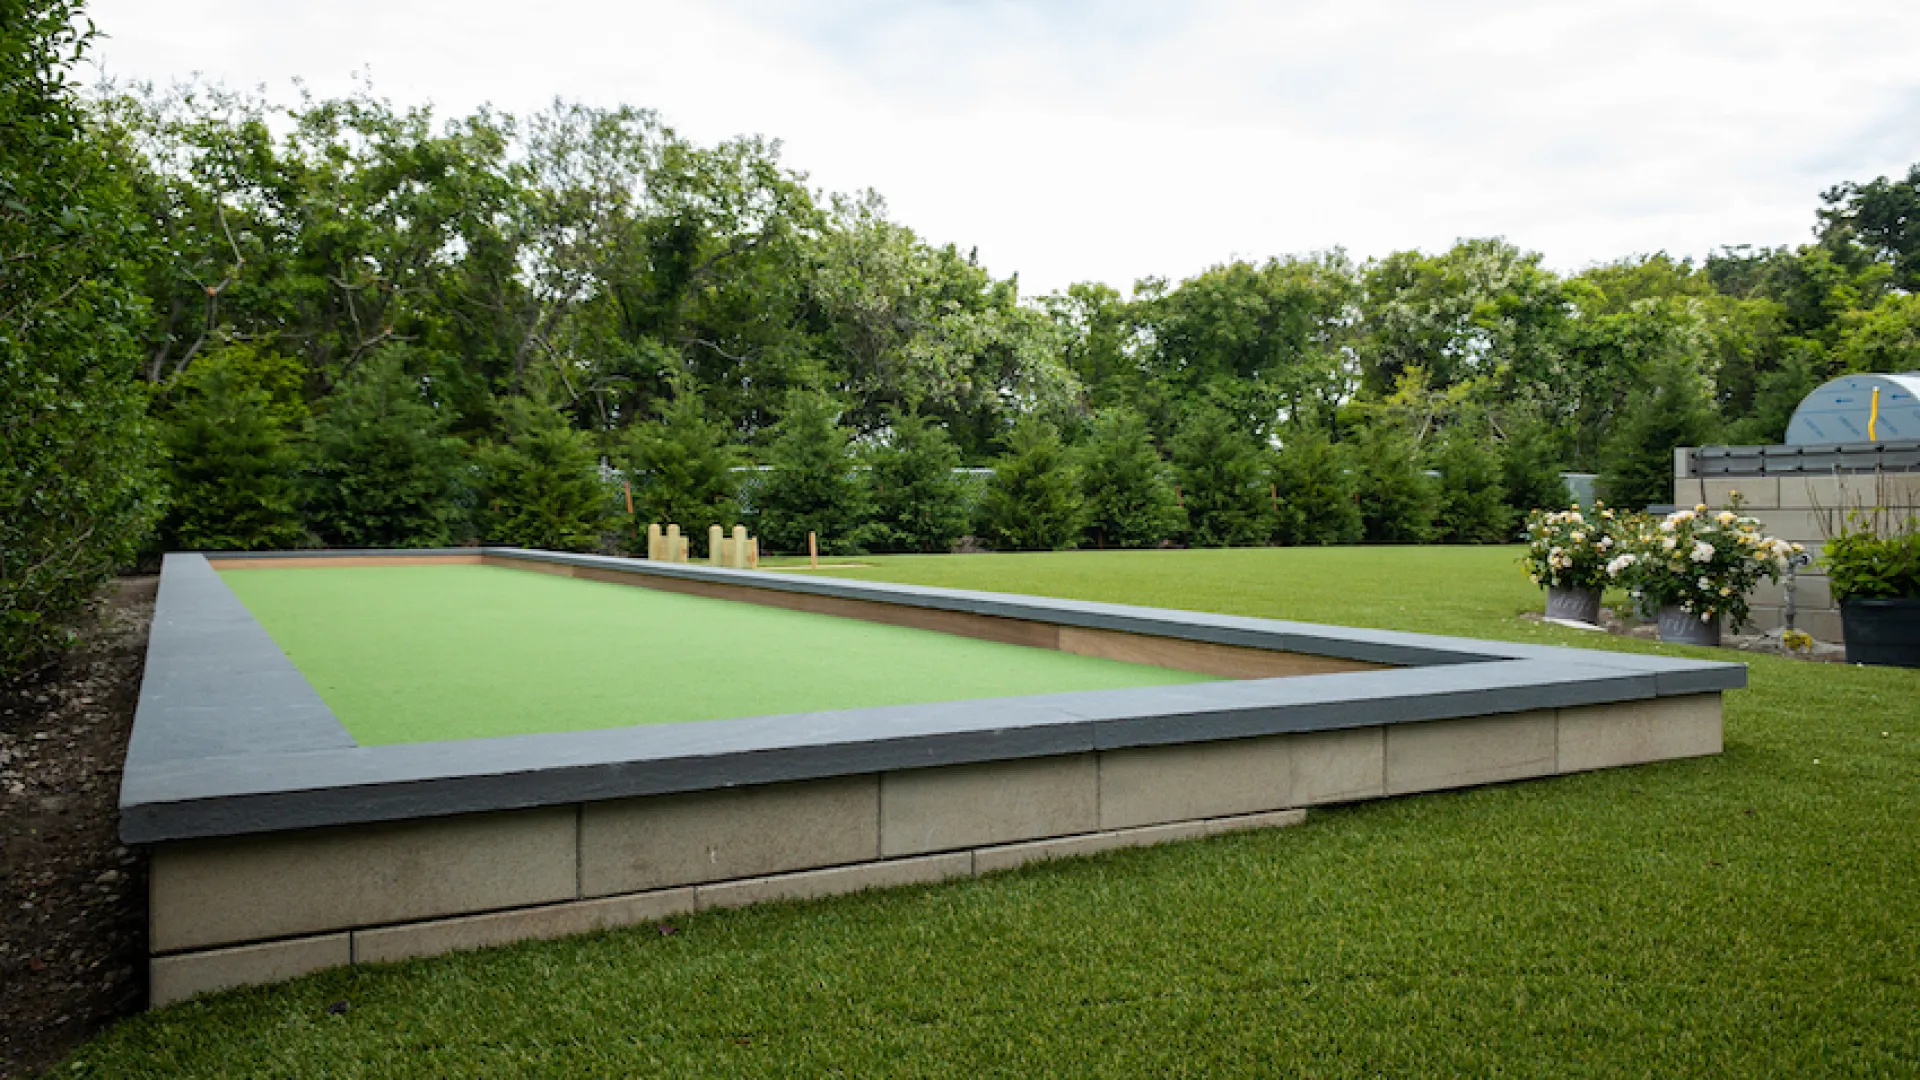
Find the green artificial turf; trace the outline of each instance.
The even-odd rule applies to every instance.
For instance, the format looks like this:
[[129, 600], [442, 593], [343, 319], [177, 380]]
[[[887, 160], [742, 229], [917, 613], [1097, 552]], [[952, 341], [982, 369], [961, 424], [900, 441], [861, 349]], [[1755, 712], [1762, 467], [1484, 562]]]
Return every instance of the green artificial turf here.
[[1920, 1072], [1920, 672], [1817, 664], [1583, 634], [1517, 619], [1543, 603], [1506, 549], [1368, 549], [875, 559], [859, 575], [957, 584], [1534, 641], [1751, 661], [1751, 689], [1726, 695], [1726, 752], [1716, 757], [1315, 810], [1302, 827], [1114, 853], [945, 885], [696, 915], [584, 938], [319, 974], [290, 984], [223, 994], [117, 1024], [54, 1074], [62, 1077], [1087, 1076], [1913, 1077]]
[[435, 741], [1048, 693], [1211, 681], [1211, 676], [848, 619], [489, 566], [240, 569], [221, 576], [283, 649], [361, 745]]

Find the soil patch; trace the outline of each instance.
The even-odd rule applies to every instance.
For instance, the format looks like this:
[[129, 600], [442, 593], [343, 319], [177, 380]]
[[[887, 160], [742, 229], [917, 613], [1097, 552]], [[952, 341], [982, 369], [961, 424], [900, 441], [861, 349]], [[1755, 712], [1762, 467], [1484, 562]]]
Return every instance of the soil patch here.
[[117, 803], [122, 766], [133, 719], [157, 585], [156, 576], [120, 578], [102, 591], [80, 622], [78, 642], [49, 667], [12, 685], [0, 684], [0, 988], [0, 1078], [36, 1076], [116, 1019], [142, 1009], [145, 1003], [146, 866], [144, 856], [119, 844]]

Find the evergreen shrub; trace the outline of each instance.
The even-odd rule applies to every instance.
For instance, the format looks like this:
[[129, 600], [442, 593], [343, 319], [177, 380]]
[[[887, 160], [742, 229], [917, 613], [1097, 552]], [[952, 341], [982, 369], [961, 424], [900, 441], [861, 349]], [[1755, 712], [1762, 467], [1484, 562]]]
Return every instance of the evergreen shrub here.
[[1083, 515], [1078, 475], [1054, 427], [1036, 418], [1027, 417], [1018, 420], [1008, 437], [1008, 451], [997, 462], [980, 503], [979, 533], [990, 544], [1000, 550], [1058, 550], [1073, 547], [1080, 535]]
[[562, 414], [548, 405], [521, 397], [508, 400], [501, 411], [508, 437], [504, 443], [479, 446], [474, 455], [479, 466], [478, 519], [482, 538], [489, 543], [555, 550], [595, 551], [611, 518], [610, 494], [589, 435], [573, 427]]
[[734, 471], [739, 459], [723, 425], [707, 421], [697, 395], [683, 392], [663, 408], [660, 419], [632, 426], [620, 449], [620, 463], [626, 471], [633, 495], [634, 520], [626, 535], [629, 552], [644, 555], [646, 524], [680, 524], [699, 554], [703, 554], [707, 527], [716, 523], [727, 529], [740, 521], [741, 511], [736, 498], [740, 480]]
[[1334, 545], [1359, 543], [1364, 532], [1349, 455], [1344, 445], [1332, 443], [1323, 431], [1311, 430], [1289, 434], [1271, 463], [1271, 484], [1279, 496], [1274, 539], [1284, 545]]
[[1134, 548], [1154, 547], [1183, 533], [1187, 519], [1174, 490], [1171, 471], [1155, 447], [1145, 417], [1131, 409], [1102, 410], [1095, 418], [1078, 453], [1087, 538], [1099, 547]]
[[870, 452], [867, 479], [872, 510], [871, 546], [876, 550], [933, 553], [947, 553], [968, 528], [965, 482], [955, 471], [960, 462], [958, 451], [941, 426], [911, 412], [893, 417], [888, 439]]
[[1273, 531], [1273, 500], [1267, 477], [1267, 452], [1253, 434], [1245, 430], [1230, 413], [1210, 406], [1195, 410], [1176, 431], [1169, 444], [1170, 457], [1188, 523], [1187, 542], [1199, 548], [1263, 543]]
[[839, 423], [841, 404], [819, 392], [795, 391], [787, 397], [785, 414], [776, 425], [767, 456], [768, 468], [755, 494], [754, 527], [764, 552], [805, 553], [809, 531], [815, 534], [821, 553], [846, 554], [863, 551], [868, 533], [869, 516], [865, 486], [856, 475], [850, 431]]
[[461, 441], [446, 435], [447, 418], [425, 398], [421, 381], [407, 373], [407, 351], [394, 348], [369, 358], [327, 401], [325, 410], [315, 417], [306, 446], [303, 488], [308, 523], [326, 546], [353, 548], [398, 548], [444, 546], [464, 527], [461, 510], [468, 495], [468, 476]]
[[227, 357], [213, 356], [191, 366], [177, 387], [178, 397], [162, 428], [171, 500], [161, 531], [167, 548], [209, 551], [282, 549], [300, 546], [305, 540], [297, 489], [298, 457], [282, 424], [283, 410], [276, 410], [268, 391], [249, 383], [246, 372]]

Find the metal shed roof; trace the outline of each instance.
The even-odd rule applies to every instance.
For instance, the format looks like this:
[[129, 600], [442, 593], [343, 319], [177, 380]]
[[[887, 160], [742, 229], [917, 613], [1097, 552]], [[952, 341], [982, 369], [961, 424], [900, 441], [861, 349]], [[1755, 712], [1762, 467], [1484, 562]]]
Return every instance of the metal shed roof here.
[[1785, 443], [1793, 446], [1909, 442], [1920, 440], [1920, 371], [1896, 374], [1855, 374], [1835, 379], [1810, 392], [1797, 408], [1787, 428]]

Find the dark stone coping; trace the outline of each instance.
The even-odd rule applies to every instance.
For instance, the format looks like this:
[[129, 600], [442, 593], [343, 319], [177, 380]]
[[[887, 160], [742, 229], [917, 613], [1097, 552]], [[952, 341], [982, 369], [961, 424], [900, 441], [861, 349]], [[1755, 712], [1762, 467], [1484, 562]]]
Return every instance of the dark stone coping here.
[[167, 554], [121, 794], [121, 836], [127, 843], [148, 843], [543, 806], [1118, 748], [1364, 727], [1738, 689], [1746, 684], [1745, 664], [1496, 642], [1141, 607], [505, 548], [456, 549], [218, 554], [220, 559], [392, 555], [479, 555], [715, 582], [1383, 663], [1395, 669], [1123, 690], [1066, 693], [417, 744], [359, 747], [277, 645], [200, 554]]

